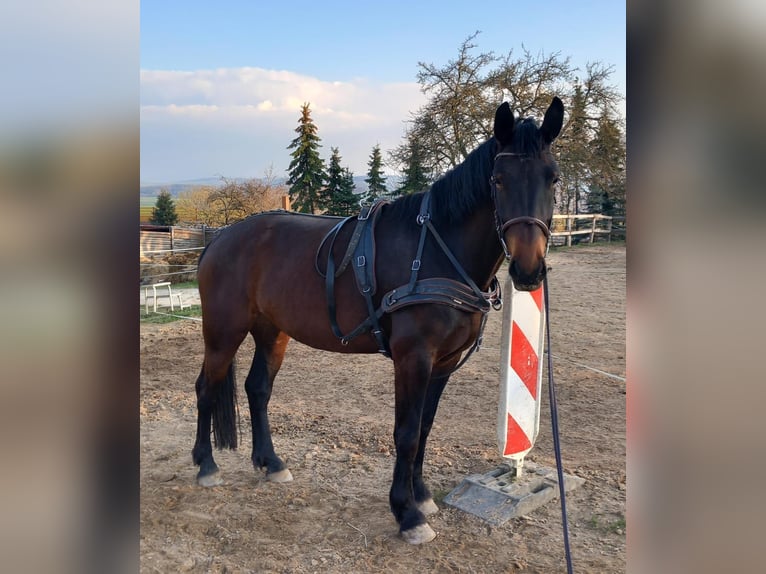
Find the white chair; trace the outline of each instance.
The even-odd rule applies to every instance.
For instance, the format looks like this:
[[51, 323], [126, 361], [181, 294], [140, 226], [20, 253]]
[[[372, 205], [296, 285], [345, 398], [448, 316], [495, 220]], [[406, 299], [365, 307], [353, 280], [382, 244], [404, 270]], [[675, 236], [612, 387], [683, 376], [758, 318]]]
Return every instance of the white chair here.
[[[157, 312], [157, 302], [159, 297], [168, 297], [171, 311], [174, 310], [171, 286], [171, 282], [161, 282], [155, 284], [144, 286], [145, 313], [149, 314], [149, 300], [153, 300], [153, 312]], [[167, 287], [167, 294], [157, 292], [157, 288], [163, 288]], [[148, 292], [151, 288], [151, 293]]]

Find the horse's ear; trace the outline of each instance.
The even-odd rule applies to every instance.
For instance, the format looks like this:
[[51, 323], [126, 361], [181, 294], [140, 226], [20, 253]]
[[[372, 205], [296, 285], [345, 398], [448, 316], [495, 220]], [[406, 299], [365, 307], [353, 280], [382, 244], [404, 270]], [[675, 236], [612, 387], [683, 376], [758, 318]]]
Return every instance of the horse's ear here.
[[564, 107], [562, 102], [558, 97], [554, 96], [553, 100], [545, 114], [543, 123], [540, 129], [543, 139], [546, 144], [550, 144], [559, 134], [563, 124]]
[[503, 102], [496, 111], [493, 130], [496, 138], [500, 143], [502, 145], [507, 145], [511, 143], [515, 121], [508, 102]]

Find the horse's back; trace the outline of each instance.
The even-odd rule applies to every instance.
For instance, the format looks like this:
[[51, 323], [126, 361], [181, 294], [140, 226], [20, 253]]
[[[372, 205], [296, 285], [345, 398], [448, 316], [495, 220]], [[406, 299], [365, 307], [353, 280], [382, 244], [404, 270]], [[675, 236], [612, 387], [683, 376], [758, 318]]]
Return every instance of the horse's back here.
[[313, 257], [313, 250], [323, 236], [336, 222], [336, 218], [302, 215], [281, 211], [257, 214], [223, 229], [209, 245], [199, 263], [198, 272], [200, 284], [200, 293], [203, 300], [209, 293], [219, 290], [227, 290], [232, 297], [256, 283], [280, 281], [286, 275], [291, 275], [288, 268], [299, 267]]
[[[316, 254], [322, 239], [341, 218], [301, 215], [288, 212], [268, 212], [251, 217], [223, 230], [211, 243], [200, 261], [198, 272], [199, 286], [204, 322], [218, 324], [222, 328], [252, 330], [254, 322], [265, 320], [294, 338], [315, 347], [337, 350], [338, 341], [331, 333], [326, 307], [325, 280], [315, 269]], [[344, 297], [342, 316], [349, 312], [357, 316], [364, 312], [363, 300], [358, 297]], [[354, 288], [352, 273], [347, 273], [337, 281], [339, 295]]]

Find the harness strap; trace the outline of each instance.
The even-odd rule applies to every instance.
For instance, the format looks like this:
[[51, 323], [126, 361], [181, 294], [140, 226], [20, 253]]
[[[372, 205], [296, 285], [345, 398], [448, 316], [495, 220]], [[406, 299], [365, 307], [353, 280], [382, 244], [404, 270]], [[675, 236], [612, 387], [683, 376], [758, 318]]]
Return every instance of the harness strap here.
[[476, 284], [468, 275], [462, 267], [454, 255], [450, 250], [437, 231], [429, 221], [427, 221], [426, 225], [433, 235], [435, 239], [457, 271], [475, 293], [480, 294], [483, 292], [481, 290]]
[[481, 322], [477, 338], [474, 343], [465, 355], [460, 361], [452, 370], [450, 373], [451, 374], [458, 370], [466, 363], [473, 353], [479, 350], [483, 341], [483, 337], [484, 331], [486, 324], [487, 318], [487, 314], [488, 313], [484, 312], [481, 318]]
[[328, 255], [328, 265], [331, 258], [332, 260], [332, 251], [335, 240], [343, 226], [351, 220], [356, 219], [357, 223], [346, 250], [343, 258], [335, 273], [335, 277], [340, 276], [345, 270], [350, 262], [354, 252], [358, 244], [369, 216], [372, 205], [363, 206], [358, 216], [350, 216], [340, 221], [325, 235], [321, 241], [315, 257], [315, 270], [323, 277], [325, 276], [319, 268], [319, 257], [324, 245], [329, 239], [330, 243]]
[[[337, 270], [333, 256], [334, 244], [343, 225], [355, 217], [349, 217], [337, 223], [323, 238], [317, 251], [315, 265], [317, 272], [325, 277], [325, 292], [331, 329], [334, 335], [340, 339], [344, 346], [351, 340], [366, 330], [371, 330], [378, 344], [379, 351], [387, 357], [391, 357], [387, 339], [379, 323], [379, 319], [383, 313], [380, 309], [376, 310], [372, 298], [375, 292], [374, 263], [374, 223], [379, 212], [378, 208], [385, 202], [379, 201], [371, 205], [363, 206], [356, 219], [357, 223], [341, 263]], [[338, 324], [336, 302], [334, 287], [336, 278], [344, 272], [353, 258], [354, 262], [354, 273], [358, 288], [364, 297], [368, 312], [368, 318], [349, 333], [344, 335]], [[319, 257], [324, 245], [329, 241], [328, 254], [325, 275], [319, 269]]]
[[430, 212], [429, 208], [430, 202], [430, 193], [426, 192], [421, 202], [421, 206], [417, 221], [421, 227], [421, 231], [416, 256], [412, 263], [410, 280], [408, 284], [407, 293], [413, 292], [421, 265], [421, 261], [425, 243], [427, 227], [423, 224], [430, 219]]
[[408, 287], [395, 289], [386, 294], [381, 303], [384, 312], [389, 313], [410, 305], [426, 303], [441, 303], [463, 311], [472, 312], [487, 312], [490, 307], [490, 301], [495, 295], [495, 290], [477, 295], [463, 283], [445, 278], [429, 278], [418, 281], [413, 290], [409, 291]]
[[[355, 263], [354, 270], [358, 287], [364, 298], [368, 312], [368, 320], [364, 322], [369, 324], [371, 331], [378, 345], [379, 352], [390, 359], [391, 355], [388, 342], [379, 322], [379, 317], [372, 298], [376, 290], [373, 267], [375, 259], [373, 225], [368, 225], [363, 228], [362, 240], [355, 251]], [[347, 343], [350, 339], [348, 335], [341, 339]], [[374, 221], [379, 212], [372, 216]]]
[[465, 271], [459, 262], [430, 221], [430, 191], [426, 191], [423, 196], [419, 213], [416, 220], [421, 227], [421, 231], [418, 248], [415, 260], [413, 260], [412, 270], [408, 287], [408, 293], [412, 292], [417, 281], [418, 272], [421, 264], [421, 259], [425, 241], [426, 231], [430, 231], [439, 246], [450, 261], [456, 270], [477, 296], [483, 297], [483, 293], [481, 290]]
[[337, 234], [333, 237], [330, 244], [325, 277], [325, 291], [328, 309], [329, 319], [332, 331], [335, 336], [339, 338], [343, 337], [337, 322], [335, 294], [334, 291], [334, 281], [336, 276], [335, 269], [335, 264], [332, 255], [332, 250]]
[[[323, 238], [316, 255], [315, 266], [321, 276], [318, 263], [319, 255], [325, 243], [330, 240], [325, 278], [325, 285], [329, 316], [332, 332], [345, 345], [365, 331], [371, 331], [381, 354], [391, 358], [387, 337], [380, 325], [380, 317], [407, 305], [430, 303], [445, 304], [467, 312], [478, 312], [482, 314], [478, 336], [466, 354], [452, 371], [458, 370], [481, 345], [488, 312], [491, 306], [497, 309], [502, 303], [498, 280], [494, 277], [489, 292], [484, 293], [466, 272], [430, 221], [430, 191], [423, 194], [418, 216], [416, 220], [421, 229], [416, 255], [412, 262], [409, 282], [404, 286], [393, 290], [384, 296], [380, 306], [376, 310], [373, 299], [376, 288], [374, 272], [375, 251], [374, 224], [379, 213], [377, 208], [385, 202], [379, 201], [370, 206], [364, 207], [357, 218], [357, 224], [337, 272], [332, 253], [335, 241], [341, 229], [352, 217], [347, 218], [338, 223]], [[342, 334], [337, 321], [334, 281], [346, 268], [352, 259], [357, 286], [365, 301], [369, 316], [348, 334]], [[418, 279], [427, 232], [432, 234], [435, 240], [465, 283], [445, 278]]]

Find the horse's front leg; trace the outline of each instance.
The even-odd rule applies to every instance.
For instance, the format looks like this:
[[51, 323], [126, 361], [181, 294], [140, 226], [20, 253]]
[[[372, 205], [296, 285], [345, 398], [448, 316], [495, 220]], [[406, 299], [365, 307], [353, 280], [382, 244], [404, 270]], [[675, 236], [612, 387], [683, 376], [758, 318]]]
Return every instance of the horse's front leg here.
[[433, 424], [440, 398], [449, 379], [452, 370], [457, 362], [457, 358], [443, 370], [444, 374], [434, 372], [428, 385], [421, 419], [420, 436], [417, 454], [415, 460], [413, 472], [413, 489], [415, 501], [420, 511], [427, 516], [437, 513], [439, 509], [433, 500], [431, 493], [423, 479], [423, 465], [427, 440]]
[[404, 539], [411, 544], [418, 544], [430, 541], [435, 537], [435, 533], [427, 523], [424, 515], [418, 507], [414, 494], [413, 481], [415, 465], [418, 455], [421, 432], [421, 419], [433, 362], [429, 354], [411, 348], [407, 351], [399, 355], [394, 348], [395, 376], [395, 417], [394, 438], [396, 449], [396, 460], [390, 494], [390, 505]]

